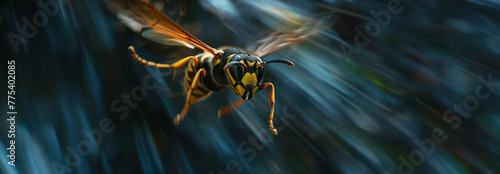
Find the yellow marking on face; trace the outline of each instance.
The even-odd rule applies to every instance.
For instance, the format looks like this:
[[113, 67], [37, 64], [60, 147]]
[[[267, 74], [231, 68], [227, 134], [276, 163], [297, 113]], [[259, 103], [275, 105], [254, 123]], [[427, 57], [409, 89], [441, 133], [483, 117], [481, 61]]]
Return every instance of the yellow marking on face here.
[[241, 95], [245, 94], [245, 90], [246, 91], [241, 85], [237, 85], [236, 88], [237, 91], [239, 95]]
[[265, 63], [258, 63], [256, 67], [257, 68], [258, 68], [265, 65]]
[[249, 62], [247, 60], [248, 67], [253, 67], [257, 61]]
[[221, 62], [220, 59], [217, 59], [215, 63], [214, 62], [214, 66], [216, 66]]
[[265, 64], [259, 63], [261, 62], [256, 62], [255, 69], [255, 71], [258, 71], [258, 68], [264, 65]]
[[253, 85], [257, 84], [257, 77], [255, 73], [250, 74], [250, 73], [247, 72], [243, 77], [241, 81], [242, 81], [243, 85]]
[[255, 86], [252, 91], [252, 95], [253, 95], [257, 92], [258, 88], [258, 86]]
[[232, 85], [234, 85], [236, 83], [229, 70], [230, 69], [226, 70], [226, 74], [227, 73]]

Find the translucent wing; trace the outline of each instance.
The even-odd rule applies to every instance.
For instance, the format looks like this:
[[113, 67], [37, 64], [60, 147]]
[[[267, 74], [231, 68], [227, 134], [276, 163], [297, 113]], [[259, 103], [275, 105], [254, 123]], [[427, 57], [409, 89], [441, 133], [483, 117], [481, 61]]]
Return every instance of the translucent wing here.
[[186, 46], [184, 47], [192, 48], [196, 47], [214, 55], [220, 55], [216, 50], [195, 37], [176, 24], [159, 10], [147, 1], [141, 0], [113, 0], [111, 3], [111, 9], [116, 12], [118, 17], [132, 30], [141, 33], [142, 36], [156, 42], [167, 45]]
[[150, 30], [143, 31], [141, 35], [144, 37], [161, 44], [168, 45], [180, 46], [184, 46], [192, 49], [195, 47], [194, 46], [178, 38], [172, 36], [167, 33], [165, 33], [162, 31], [161, 30], [149, 29]]
[[290, 29], [283, 31], [274, 32], [267, 37], [263, 39], [258, 41], [254, 44], [249, 46], [251, 47], [247, 50], [254, 50], [253, 54], [261, 58], [263, 58], [279, 50], [295, 44], [297, 44], [314, 35], [331, 24], [329, 21], [332, 13], [321, 13], [313, 16], [322, 16], [319, 18], [313, 18], [309, 21], [302, 24], [301, 26]]

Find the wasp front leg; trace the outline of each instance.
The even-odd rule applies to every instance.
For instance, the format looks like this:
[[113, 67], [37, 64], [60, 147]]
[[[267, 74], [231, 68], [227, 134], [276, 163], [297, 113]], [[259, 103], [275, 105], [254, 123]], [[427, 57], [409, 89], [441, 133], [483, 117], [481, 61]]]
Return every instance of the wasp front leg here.
[[271, 105], [271, 109], [270, 116], [267, 122], [269, 123], [269, 129], [270, 129], [272, 134], [277, 135], [277, 130], [274, 128], [273, 123], [274, 110], [275, 100], [275, 92], [274, 85], [272, 83], [268, 82], [262, 85], [262, 89], [264, 89], [268, 87], [271, 87], [271, 90], [269, 94], [269, 101], [270, 102], [266, 103]]
[[183, 120], [186, 114], [190, 107], [190, 104], [192, 104], [191, 96], [194, 90], [195, 92], [197, 84], [198, 83], [199, 83], [200, 74], [203, 73], [203, 77], [206, 77], [206, 73], [205, 69], [201, 68], [202, 69], [199, 69], [193, 79], [193, 81], [189, 90], [187, 94], [186, 101], [185, 105], [183, 109], [174, 119], [174, 123], [178, 125], [181, 120]]
[[198, 59], [195, 59], [197, 58], [193, 56], [189, 56], [178, 61], [172, 64], [161, 64], [143, 59], [139, 56], [137, 55], [133, 46], [129, 46], [128, 49], [132, 51], [133, 54], [132, 55], [133, 59], [137, 61], [141, 64], [146, 64], [145, 67], [149, 66], [153, 66], [155, 68], [166, 68], [173, 69], [174, 71], [174, 77], [173, 77], [175, 80], [176, 70], [180, 68], [190, 61], [191, 60], [193, 60], [194, 61], [196, 66], [198, 65]]

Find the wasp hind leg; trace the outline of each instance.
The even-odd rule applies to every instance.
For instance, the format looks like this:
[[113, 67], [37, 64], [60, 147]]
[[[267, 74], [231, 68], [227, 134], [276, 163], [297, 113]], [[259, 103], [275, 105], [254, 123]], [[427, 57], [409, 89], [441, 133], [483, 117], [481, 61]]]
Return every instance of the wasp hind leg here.
[[269, 87], [271, 87], [271, 90], [269, 94], [269, 101], [270, 102], [266, 103], [271, 105], [271, 109], [270, 116], [267, 122], [269, 123], [269, 129], [270, 129], [272, 134], [277, 135], [277, 130], [274, 128], [273, 123], [274, 110], [275, 100], [275, 94], [274, 85], [272, 83], [268, 82], [266, 84], [265, 82], [262, 86], [263, 89]]
[[174, 123], [178, 125], [180, 121], [182, 121], [190, 107], [190, 105], [200, 100], [200, 98], [194, 98], [193, 93], [194, 92], [196, 91], [196, 87], [199, 82], [200, 75], [202, 72], [204, 77], [206, 76], [206, 72], [205, 69], [201, 68], [202, 69], [199, 69], [194, 77], [190, 87], [187, 93], [186, 101], [185, 105], [183, 109], [174, 119]]
[[197, 58], [193, 56], [189, 56], [182, 59], [172, 64], [161, 64], [143, 59], [139, 56], [137, 55], [133, 46], [129, 46], [128, 49], [132, 51], [133, 54], [132, 55], [133, 59], [137, 61], [141, 64], [145, 64], [145, 67], [149, 66], [153, 66], [155, 68], [166, 68], [173, 69], [174, 71], [174, 77], [173, 77], [175, 80], [176, 70], [180, 68], [190, 61], [191, 60], [193, 60], [194, 61], [196, 66], [198, 65], [198, 59], [195, 59]]

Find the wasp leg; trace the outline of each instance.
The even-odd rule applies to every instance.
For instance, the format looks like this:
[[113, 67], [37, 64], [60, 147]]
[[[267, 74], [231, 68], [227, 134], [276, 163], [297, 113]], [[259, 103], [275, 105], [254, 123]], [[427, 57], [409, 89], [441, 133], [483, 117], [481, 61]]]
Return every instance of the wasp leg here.
[[189, 62], [189, 60], [193, 60], [194, 61], [196, 66], [198, 66], [198, 59], [195, 59], [197, 58], [193, 56], [189, 56], [182, 59], [172, 64], [161, 64], [143, 59], [139, 56], [137, 55], [133, 46], [129, 46], [128, 49], [132, 51], [133, 54], [132, 55], [133, 59], [139, 62], [139, 64], [146, 64], [145, 67], [149, 66], [153, 66], [155, 68], [166, 68], [173, 69], [174, 71], [174, 77], [173, 77], [175, 80], [176, 70], [178, 69], [185, 65], [185, 64]]
[[273, 123], [274, 110], [275, 100], [275, 94], [274, 85], [272, 83], [268, 82], [266, 83], [264, 83], [262, 87], [263, 89], [269, 87], [270, 85], [271, 89], [271, 90], [269, 94], [269, 101], [270, 102], [266, 103], [271, 105], [271, 109], [270, 116], [267, 122], [269, 123], [269, 129], [270, 129], [272, 134], [277, 135], [277, 130], [274, 128]]
[[182, 111], [174, 118], [174, 123], [178, 125], [181, 120], [183, 120], [187, 112], [190, 107], [191, 101], [191, 96], [196, 87], [200, 77], [200, 73], [203, 73], [204, 78], [206, 76], [206, 72], [205, 69], [201, 68], [202, 69], [199, 69], [194, 77], [193, 81], [189, 90], [187, 94], [186, 102], [184, 107]]
[[232, 112], [236, 109], [240, 107], [240, 106], [246, 101], [241, 98], [239, 98], [239, 99], [235, 101], [231, 104], [221, 107], [218, 111], [218, 118], [219, 118], [223, 115], [224, 115], [228, 114]]

